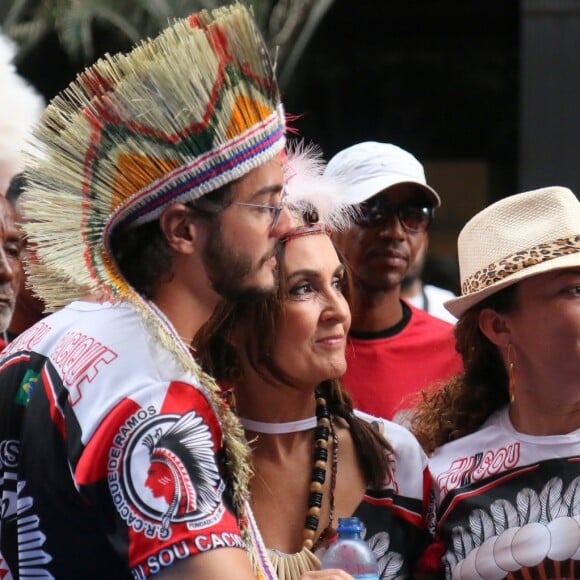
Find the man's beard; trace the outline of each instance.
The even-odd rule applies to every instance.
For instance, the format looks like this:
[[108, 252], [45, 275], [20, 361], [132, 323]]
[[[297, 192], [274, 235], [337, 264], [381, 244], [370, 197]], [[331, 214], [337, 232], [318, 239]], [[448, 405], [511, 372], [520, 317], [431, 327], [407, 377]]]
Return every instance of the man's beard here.
[[225, 245], [218, 223], [214, 223], [204, 248], [203, 255], [204, 264], [213, 289], [222, 297], [229, 300], [261, 300], [275, 292], [277, 279], [275, 270], [272, 274], [274, 283], [268, 288], [245, 285], [246, 278], [253, 272], [258, 270], [274, 255], [275, 251], [263, 257], [258, 261], [254, 263], [251, 257], [246, 254], [237, 254]]

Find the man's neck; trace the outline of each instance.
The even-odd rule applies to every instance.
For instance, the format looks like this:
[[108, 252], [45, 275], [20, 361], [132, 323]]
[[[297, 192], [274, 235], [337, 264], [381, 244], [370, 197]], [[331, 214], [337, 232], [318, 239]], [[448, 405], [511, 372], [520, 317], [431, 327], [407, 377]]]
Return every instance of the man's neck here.
[[176, 286], [170, 289], [166, 287], [161, 291], [157, 291], [153, 301], [157, 307], [161, 310], [174, 327], [181, 339], [187, 344], [191, 344], [195, 335], [201, 327], [210, 317], [218, 301], [203, 300], [202, 297], [189, 293], [184, 287]]
[[44, 316], [40, 308], [40, 304], [29, 298], [26, 300], [19, 297], [17, 300], [16, 305], [8, 330], [12, 335], [17, 336], [29, 328]]
[[414, 278], [403, 283], [401, 287], [400, 296], [403, 298], [412, 298], [421, 294], [423, 290], [423, 286], [422, 282], [420, 278]]
[[400, 299], [400, 287], [398, 286], [389, 290], [380, 292], [358, 287], [354, 289], [351, 311], [352, 309], [352, 319], [351, 330], [358, 332], [378, 332], [394, 326], [402, 320], [403, 316], [403, 308]]

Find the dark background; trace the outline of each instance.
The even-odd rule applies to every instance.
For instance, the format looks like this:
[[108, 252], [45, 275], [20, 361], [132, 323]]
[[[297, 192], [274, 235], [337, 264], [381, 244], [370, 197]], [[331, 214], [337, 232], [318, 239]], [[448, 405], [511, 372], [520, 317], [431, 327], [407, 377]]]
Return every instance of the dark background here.
[[296, 123], [303, 135], [319, 143], [328, 157], [357, 141], [374, 140], [392, 142], [410, 151], [422, 161], [444, 159], [466, 160], [473, 159], [483, 160], [490, 165], [490, 195], [494, 199], [516, 191], [519, 22], [519, 2], [511, 0], [481, 2], [452, 0], [427, 1], [413, 0], [395, 2], [363, 0], [336, 0], [308, 48], [295, 74], [294, 80], [285, 97], [286, 108], [292, 113], [303, 113], [304, 117]]
[[[342, 148], [362, 140], [378, 140], [392, 142], [410, 151], [422, 161], [442, 159], [481, 159], [490, 164], [493, 197], [500, 197], [514, 191], [516, 179], [519, 2], [515, 0], [493, 0], [484, 2], [453, 0], [335, 0], [307, 48], [284, 95], [287, 112], [302, 115], [294, 124], [303, 137], [320, 143], [327, 158]], [[49, 99], [68, 84], [83, 67], [81, 63], [69, 62], [53, 34], [19, 64], [19, 72], [28, 79]], [[97, 54], [131, 48], [107, 32], [94, 34], [98, 40]]]
[[[319, 143], [327, 159], [343, 148], [367, 139], [394, 143], [411, 152], [424, 164], [428, 181], [439, 193], [444, 203], [437, 213], [431, 233], [430, 256], [454, 259], [457, 234], [468, 219], [488, 203], [517, 192], [558, 183], [580, 191], [580, 108], [577, 104], [580, 84], [580, 0], [335, 0], [307, 47], [283, 96], [287, 112], [299, 116], [292, 124], [303, 138]], [[84, 65], [68, 61], [54, 37], [49, 37], [19, 64], [19, 71], [49, 99], [62, 89]], [[109, 32], [96, 30], [97, 53], [130, 49]]]

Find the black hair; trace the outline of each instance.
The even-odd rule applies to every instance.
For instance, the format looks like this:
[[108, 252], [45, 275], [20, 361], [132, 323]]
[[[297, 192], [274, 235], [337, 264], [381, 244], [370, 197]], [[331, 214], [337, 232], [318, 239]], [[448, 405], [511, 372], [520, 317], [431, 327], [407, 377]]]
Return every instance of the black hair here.
[[[113, 234], [110, 241], [112, 253], [122, 274], [133, 288], [146, 298], [153, 298], [156, 286], [161, 282], [170, 281], [173, 275], [172, 271], [173, 253], [161, 228], [159, 219], [132, 228], [128, 228]], [[186, 207], [197, 217], [208, 220], [212, 220], [231, 203], [231, 188], [228, 184], [203, 196], [197, 200], [185, 203]]]

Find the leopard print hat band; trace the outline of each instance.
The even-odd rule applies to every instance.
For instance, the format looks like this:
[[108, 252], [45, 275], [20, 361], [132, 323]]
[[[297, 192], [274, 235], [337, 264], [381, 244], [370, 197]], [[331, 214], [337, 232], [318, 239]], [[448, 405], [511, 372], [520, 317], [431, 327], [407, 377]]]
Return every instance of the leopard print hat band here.
[[525, 278], [552, 270], [580, 266], [580, 203], [574, 193], [567, 188], [554, 186], [510, 196], [487, 207], [473, 217], [463, 228], [458, 239], [458, 248], [461, 283], [461, 296], [446, 302], [445, 307], [457, 317], [490, 295]]

